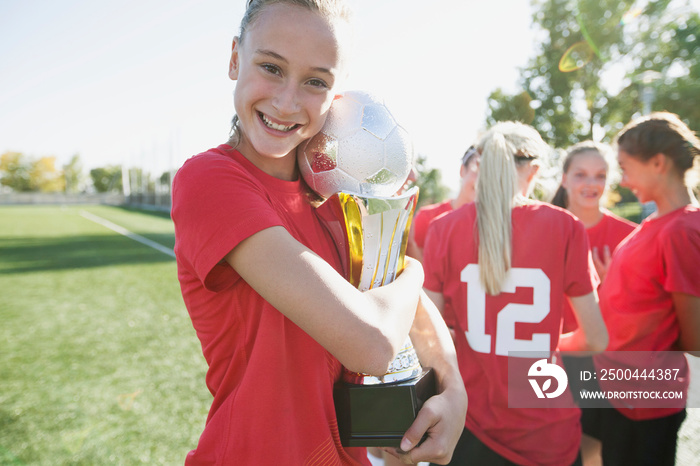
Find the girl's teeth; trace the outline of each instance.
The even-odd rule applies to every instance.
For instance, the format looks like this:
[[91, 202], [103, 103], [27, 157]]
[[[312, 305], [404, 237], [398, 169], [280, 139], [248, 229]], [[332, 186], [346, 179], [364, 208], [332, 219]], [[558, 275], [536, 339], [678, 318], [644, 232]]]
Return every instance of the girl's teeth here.
[[272, 122], [267, 119], [265, 115], [262, 115], [262, 120], [264, 121], [265, 125], [273, 129], [286, 132], [291, 130], [295, 125], [287, 126], [277, 124]]

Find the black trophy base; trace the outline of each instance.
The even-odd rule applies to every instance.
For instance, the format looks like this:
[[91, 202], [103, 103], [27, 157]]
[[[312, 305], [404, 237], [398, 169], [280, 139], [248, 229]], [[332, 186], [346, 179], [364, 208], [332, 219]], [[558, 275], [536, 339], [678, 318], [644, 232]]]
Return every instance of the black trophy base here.
[[346, 447], [399, 447], [403, 435], [415, 419], [424, 402], [437, 393], [434, 371], [429, 368], [423, 370], [421, 375], [409, 381], [388, 384], [362, 385], [339, 383], [334, 389], [335, 406], [342, 445]]

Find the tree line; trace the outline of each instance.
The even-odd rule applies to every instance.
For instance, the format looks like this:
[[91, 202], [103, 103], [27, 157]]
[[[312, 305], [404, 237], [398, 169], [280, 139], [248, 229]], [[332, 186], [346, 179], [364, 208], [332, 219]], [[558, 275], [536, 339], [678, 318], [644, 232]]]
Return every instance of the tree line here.
[[72, 156], [69, 162], [58, 168], [55, 156], [33, 157], [17, 152], [5, 152], [0, 157], [0, 185], [17, 192], [72, 193], [94, 192], [99, 193], [120, 193], [127, 194], [131, 192], [152, 193], [161, 187], [169, 192], [171, 173], [165, 172], [156, 178], [149, 173], [140, 168], [127, 168], [120, 165], [111, 165], [90, 169], [86, 176], [82, 162], [78, 154]]

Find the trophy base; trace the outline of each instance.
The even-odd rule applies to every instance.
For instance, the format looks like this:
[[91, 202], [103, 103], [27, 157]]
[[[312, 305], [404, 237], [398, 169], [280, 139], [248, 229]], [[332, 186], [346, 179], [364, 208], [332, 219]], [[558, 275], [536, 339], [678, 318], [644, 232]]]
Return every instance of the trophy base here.
[[334, 400], [341, 442], [344, 447], [398, 447], [405, 432], [414, 421], [418, 412], [426, 400], [437, 393], [434, 370], [427, 368], [416, 378], [402, 382], [388, 384], [360, 385], [339, 382], [334, 389]]

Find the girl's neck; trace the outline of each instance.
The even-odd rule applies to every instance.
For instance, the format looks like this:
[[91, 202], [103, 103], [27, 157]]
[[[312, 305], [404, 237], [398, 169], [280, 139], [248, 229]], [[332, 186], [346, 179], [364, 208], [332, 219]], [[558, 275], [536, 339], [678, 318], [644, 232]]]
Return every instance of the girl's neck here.
[[599, 207], [591, 208], [585, 208], [574, 206], [569, 206], [567, 210], [568, 210], [581, 220], [581, 221], [587, 229], [592, 227], [599, 223], [602, 218], [603, 218], [603, 214]]
[[271, 176], [286, 181], [295, 181], [299, 179], [299, 172], [296, 157], [296, 149], [284, 156], [276, 158], [260, 156], [257, 152], [250, 144], [242, 143], [240, 139], [232, 136], [227, 143], [239, 152], [250, 162], [262, 171]]
[[665, 215], [688, 205], [698, 205], [698, 201], [695, 197], [691, 190], [684, 185], [673, 188], [664, 192], [663, 195], [657, 197], [654, 201], [657, 207], [657, 217]]
[[464, 195], [463, 191], [460, 191], [460, 192], [457, 197], [453, 199], [450, 201], [452, 209], [455, 210], [471, 201], [468, 200], [466, 195]]

